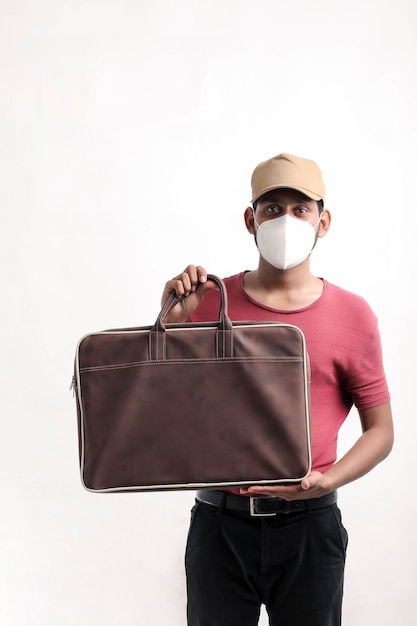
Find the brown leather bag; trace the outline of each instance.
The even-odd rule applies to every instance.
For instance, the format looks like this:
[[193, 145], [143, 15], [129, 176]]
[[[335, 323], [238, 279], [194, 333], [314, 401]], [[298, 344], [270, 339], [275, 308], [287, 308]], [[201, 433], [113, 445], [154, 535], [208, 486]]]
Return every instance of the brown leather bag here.
[[208, 275], [220, 288], [220, 308], [218, 322], [163, 324], [167, 313], [178, 301], [174, 293], [166, 302], [153, 326], [105, 331], [85, 335], [77, 345], [73, 383], [77, 404], [81, 480], [87, 490], [101, 492], [215, 488], [300, 481], [309, 473], [311, 464], [309, 413], [309, 364], [304, 337], [300, 329], [292, 325], [270, 322], [231, 322], [227, 314], [227, 293], [223, 281], [216, 276]]

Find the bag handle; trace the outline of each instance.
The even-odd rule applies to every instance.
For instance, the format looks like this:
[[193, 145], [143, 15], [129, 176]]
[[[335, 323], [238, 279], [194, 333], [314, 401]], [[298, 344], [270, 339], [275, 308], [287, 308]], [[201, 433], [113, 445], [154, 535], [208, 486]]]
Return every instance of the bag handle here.
[[[216, 339], [216, 358], [226, 358], [232, 356], [233, 348], [232, 323], [228, 316], [228, 304], [226, 287], [223, 280], [214, 274], [208, 274], [207, 279], [217, 284], [220, 294], [220, 303]], [[171, 309], [183, 299], [179, 297], [173, 291], [164, 304], [149, 335], [149, 357], [151, 361], [160, 360], [166, 360], [166, 328], [164, 324], [165, 319]]]

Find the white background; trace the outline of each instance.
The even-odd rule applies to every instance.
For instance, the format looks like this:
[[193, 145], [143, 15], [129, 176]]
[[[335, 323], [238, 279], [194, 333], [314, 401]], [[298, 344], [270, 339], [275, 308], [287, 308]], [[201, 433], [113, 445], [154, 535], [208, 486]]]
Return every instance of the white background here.
[[[88, 626], [185, 625], [183, 555], [192, 493], [101, 495], [84, 492], [79, 481], [75, 402], [69, 390], [76, 344], [84, 333], [111, 327], [146, 325], [155, 321], [164, 282], [191, 262], [223, 276], [254, 267], [258, 257], [241, 217], [250, 197], [250, 174], [257, 163], [284, 150], [318, 161], [327, 183], [327, 207], [333, 211], [333, 227], [311, 257], [313, 272], [366, 297], [379, 318], [396, 425], [396, 446], [391, 456], [370, 475], [340, 491], [340, 501], [350, 538], [345, 591], [344, 626], [413, 626], [416, 622], [416, 463], [415, 459], [416, 243], [416, 24], [417, 6], [413, 0], [256, 0], [0, 0], [1, 409], [1, 553], [0, 622], [6, 626]], [[340, 455], [360, 433], [354, 411], [341, 432]]]

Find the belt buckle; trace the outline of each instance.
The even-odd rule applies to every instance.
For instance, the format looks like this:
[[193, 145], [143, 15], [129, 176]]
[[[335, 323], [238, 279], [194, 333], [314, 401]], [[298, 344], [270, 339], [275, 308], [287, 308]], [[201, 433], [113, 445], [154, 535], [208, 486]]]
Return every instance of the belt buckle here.
[[272, 517], [277, 515], [277, 513], [276, 512], [268, 513], [257, 513], [256, 510], [256, 506], [255, 501], [260, 499], [261, 498], [251, 497], [249, 498], [250, 516], [253, 517]]

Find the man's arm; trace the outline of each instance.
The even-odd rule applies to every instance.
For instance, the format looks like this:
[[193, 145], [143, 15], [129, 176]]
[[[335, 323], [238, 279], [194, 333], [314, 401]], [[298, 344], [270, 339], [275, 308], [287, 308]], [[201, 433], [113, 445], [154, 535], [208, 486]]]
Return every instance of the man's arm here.
[[280, 497], [289, 500], [319, 497], [359, 478], [367, 473], [388, 456], [392, 448], [394, 439], [394, 432], [390, 402], [375, 407], [359, 410], [363, 433], [354, 445], [343, 457], [324, 473], [314, 471], [298, 485], [284, 486], [255, 486], [240, 490], [244, 493], [251, 495], [265, 494]]

